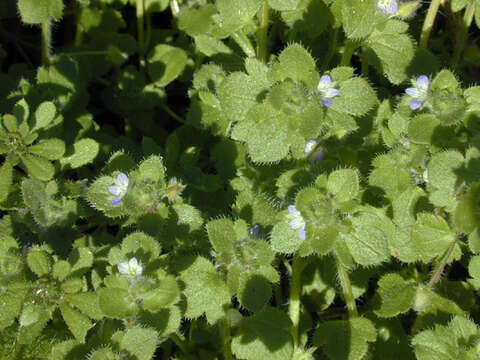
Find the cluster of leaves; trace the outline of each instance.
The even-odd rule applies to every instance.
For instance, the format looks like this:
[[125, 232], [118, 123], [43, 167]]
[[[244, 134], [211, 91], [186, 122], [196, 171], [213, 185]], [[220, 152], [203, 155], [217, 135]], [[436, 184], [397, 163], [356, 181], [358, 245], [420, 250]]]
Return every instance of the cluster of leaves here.
[[[448, 21], [437, 19], [437, 30], [432, 28], [439, 1], [433, 0], [428, 10], [417, 0], [93, 0], [19, 0], [0, 3], [0, 89], [0, 358], [8, 360], [31, 359], [128, 359], [365, 360], [369, 359], [474, 360], [480, 356], [480, 314], [477, 300], [480, 289], [480, 86], [469, 86], [479, 74], [479, 47], [467, 42], [470, 23], [480, 24], [480, 0], [456, 0], [441, 5]], [[454, 43], [443, 34], [457, 37]]]

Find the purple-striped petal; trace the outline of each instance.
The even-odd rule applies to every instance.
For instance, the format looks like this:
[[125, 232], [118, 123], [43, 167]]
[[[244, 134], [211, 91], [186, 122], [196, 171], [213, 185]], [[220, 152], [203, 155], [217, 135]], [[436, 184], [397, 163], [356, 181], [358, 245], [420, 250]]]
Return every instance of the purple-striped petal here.
[[413, 110], [419, 109], [422, 105], [424, 103], [420, 101], [415, 99], [412, 99], [410, 102], [410, 108]]
[[392, 15], [396, 14], [398, 9], [398, 2], [395, 0], [391, 0], [388, 5], [386, 9], [387, 12]]
[[129, 180], [127, 175], [123, 173], [119, 173], [117, 176], [117, 181], [120, 186], [127, 187], [129, 183]]
[[417, 86], [423, 90], [427, 90], [429, 86], [430, 81], [427, 75], [421, 75], [417, 78], [416, 82]]
[[121, 203], [122, 199], [121, 197], [114, 197], [116, 198], [112, 199], [111, 204], [113, 205], [117, 205]]
[[321, 88], [326, 87], [330, 87], [332, 83], [331, 78], [329, 75], [322, 75], [320, 79], [318, 87]]
[[119, 194], [120, 196], [121, 191], [120, 187], [117, 185], [113, 185], [108, 187], [108, 192], [109, 190], [110, 194], [118, 196]]
[[327, 107], [331, 107], [332, 105], [333, 104], [331, 99], [322, 99], [322, 103]]
[[298, 212], [295, 205], [289, 205], [288, 207], [288, 211], [290, 215], [294, 216], [298, 214]]
[[421, 95], [420, 91], [416, 88], [412, 87], [410, 87], [405, 90], [405, 92], [406, 94], [414, 98], [417, 98], [421, 96]]

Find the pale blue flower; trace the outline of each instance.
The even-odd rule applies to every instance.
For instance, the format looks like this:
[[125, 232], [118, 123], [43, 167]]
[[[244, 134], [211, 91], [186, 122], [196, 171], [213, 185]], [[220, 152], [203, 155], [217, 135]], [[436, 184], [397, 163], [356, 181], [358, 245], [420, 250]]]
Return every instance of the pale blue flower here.
[[377, 3], [377, 9], [384, 14], [394, 15], [397, 13], [398, 9], [398, 1], [396, 0], [378, 0]]
[[289, 225], [292, 230], [298, 230], [298, 235], [301, 240], [305, 240], [306, 236], [305, 226], [306, 224], [300, 212], [297, 210], [295, 205], [289, 205], [288, 208], [289, 215], [288, 216], [290, 219]]
[[339, 90], [335, 88], [330, 76], [328, 75], [323, 75], [320, 79], [319, 83], [317, 87], [317, 93], [321, 96], [321, 100], [324, 105], [328, 107], [332, 106], [332, 101], [331, 99], [335, 97], [339, 94]]
[[124, 262], [120, 263], [117, 267], [119, 272], [129, 278], [134, 278], [138, 276], [142, 275], [143, 269], [142, 265], [139, 263], [135, 257], [132, 257], [128, 262]]
[[127, 193], [130, 185], [128, 176], [127, 175], [123, 173], [119, 173], [115, 181], [115, 185], [110, 186], [109, 185], [108, 190], [111, 194], [115, 196], [112, 201], [111, 200], [112, 205], [116, 205], [120, 204], [123, 198]]
[[419, 77], [412, 81], [413, 87], [410, 87], [405, 90], [405, 93], [413, 98], [410, 102], [410, 108], [413, 110], [419, 109], [423, 104], [426, 100], [428, 96], [428, 92], [430, 84], [430, 79], [425, 75], [420, 75]]

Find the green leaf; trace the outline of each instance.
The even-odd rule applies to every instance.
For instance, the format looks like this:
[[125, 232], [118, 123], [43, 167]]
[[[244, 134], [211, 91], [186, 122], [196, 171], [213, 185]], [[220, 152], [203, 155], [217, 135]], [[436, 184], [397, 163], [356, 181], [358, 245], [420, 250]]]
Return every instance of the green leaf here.
[[47, 181], [51, 179], [54, 175], [55, 169], [51, 162], [45, 158], [35, 155], [26, 153], [21, 156], [21, 160], [27, 171], [30, 175], [38, 179], [43, 181]]
[[43, 129], [45, 128], [55, 119], [57, 111], [54, 102], [47, 101], [40, 104], [35, 112], [35, 125], [32, 131]]
[[231, 54], [233, 53], [232, 49], [231, 49], [220, 40], [214, 37], [202, 34], [195, 37], [195, 43], [197, 50], [205, 55], [210, 57], [214, 55], [222, 53], [225, 54]]
[[92, 252], [89, 248], [85, 247], [79, 247], [81, 248], [76, 248], [71, 251], [69, 258], [69, 262], [72, 266], [71, 268], [71, 272], [79, 275], [84, 273], [89, 270], [92, 266], [94, 257]]
[[328, 321], [320, 323], [314, 334], [313, 340], [314, 344], [321, 347], [331, 360], [362, 360], [368, 350], [368, 342], [374, 342], [377, 336], [375, 328], [371, 321], [365, 318], [360, 317], [347, 320], [340, 320]]
[[466, 195], [458, 204], [455, 210], [454, 218], [456, 226], [464, 232], [468, 234], [479, 228], [480, 220], [480, 184], [474, 184], [468, 191]]
[[394, 273], [390, 273], [381, 277], [378, 283], [379, 288], [377, 292], [381, 301], [379, 308], [375, 309], [375, 314], [380, 317], [390, 318], [406, 312], [411, 308], [416, 289], [416, 283], [412, 280], [406, 280], [398, 274]]
[[278, 62], [273, 65], [269, 74], [269, 80], [273, 82], [278, 81], [283, 81], [287, 79], [291, 79], [295, 82], [303, 82], [311, 92], [316, 89], [320, 78], [316, 70], [316, 66], [315, 61], [308, 51], [299, 44], [291, 44], [282, 51], [278, 57]]
[[278, 11], [290, 11], [295, 10], [298, 6], [300, 4], [301, 0], [268, 0], [268, 3], [271, 8]]
[[257, 312], [261, 310], [267, 304], [270, 299], [272, 295], [272, 289], [269, 281], [265, 277], [257, 275], [244, 274], [241, 278], [238, 294], [238, 299], [242, 307], [243, 307], [252, 312]]
[[54, 264], [52, 274], [53, 278], [57, 280], [62, 281], [69, 275], [71, 271], [71, 267], [70, 263], [64, 260], [59, 260]]
[[420, 144], [429, 145], [433, 143], [435, 132], [441, 124], [439, 120], [434, 116], [430, 114], [419, 114], [414, 117], [408, 124], [408, 136], [411, 141], [415, 143]]
[[129, 298], [128, 290], [119, 288], [103, 288], [98, 291], [99, 293], [99, 303], [101, 311], [107, 316], [113, 318], [120, 319], [124, 319], [137, 313], [138, 309], [134, 302], [131, 302]]
[[233, 7], [230, 0], [216, 0], [216, 7], [220, 14], [219, 15], [218, 23], [223, 25], [217, 27], [215, 30], [219, 33], [216, 36], [223, 37], [241, 28], [249, 22], [250, 22], [259, 9], [262, 3], [262, 0], [244, 0], [240, 2], [236, 2]]
[[469, 234], [468, 240], [468, 244], [469, 248], [472, 252], [476, 254], [480, 253], [480, 232], [479, 228], [476, 228], [473, 232]]
[[99, 143], [92, 139], [85, 138], [76, 142], [71, 146], [67, 150], [66, 156], [64, 158], [60, 159], [60, 163], [63, 169], [75, 169], [90, 163], [92, 163], [97, 156], [100, 148]]
[[281, 160], [288, 154], [290, 137], [287, 119], [285, 114], [277, 110], [267, 103], [263, 103], [252, 108], [243, 122], [237, 124], [234, 128], [231, 135], [233, 139], [243, 141], [247, 143], [249, 154], [254, 162], [264, 163], [269, 162], [275, 162]]
[[40, 156], [49, 160], [59, 160], [64, 155], [65, 151], [65, 144], [63, 140], [58, 139], [54, 138], [44, 140], [40, 140], [37, 144], [28, 147], [28, 152], [32, 153], [32, 154]]
[[[475, 359], [476, 351], [475, 347], [479, 339], [479, 333], [478, 328], [474, 322], [462, 316], [455, 316], [447, 326], [437, 324], [434, 329], [425, 330], [416, 335], [412, 340], [412, 344], [414, 347], [415, 354], [418, 360], [449, 360], [462, 359], [471, 360]], [[470, 348], [474, 351], [472, 355], [467, 357], [467, 352]]]
[[7, 200], [9, 194], [13, 179], [13, 170], [14, 162], [12, 156], [6, 156], [5, 160], [0, 168], [0, 203]]
[[83, 292], [79, 293], [73, 293], [65, 295], [65, 299], [72, 305], [73, 305], [90, 318], [96, 320], [101, 320], [104, 316], [100, 308], [98, 297], [96, 293], [92, 292]]
[[42, 250], [39, 250], [34, 248], [28, 253], [27, 257], [27, 261], [28, 265], [32, 271], [40, 277], [46, 275], [50, 274], [52, 267], [52, 259], [50, 255], [46, 252]]
[[206, 224], [206, 228], [209, 240], [213, 248], [216, 252], [224, 254], [228, 254], [232, 253], [233, 249], [233, 245], [236, 239], [234, 224], [231, 220], [227, 219], [217, 219], [211, 221]]
[[63, 318], [69, 329], [75, 337], [78, 342], [83, 343], [85, 342], [85, 338], [88, 331], [94, 325], [88, 318], [88, 317], [75, 310], [67, 304], [61, 304], [60, 308]]
[[86, 196], [91, 206], [99, 210], [104, 212], [106, 216], [113, 217], [117, 217], [121, 216], [124, 212], [121, 205], [114, 206], [111, 202], [114, 196], [109, 193], [108, 188], [109, 186], [114, 185], [115, 182], [113, 177], [107, 176], [102, 176], [93, 182], [88, 189]]
[[271, 245], [273, 250], [278, 253], [287, 254], [294, 253], [298, 248], [301, 245], [302, 241], [298, 235], [297, 231], [291, 229], [286, 218], [286, 212], [285, 214], [285, 219], [274, 226], [270, 235], [270, 239]]
[[389, 259], [390, 253], [389, 244], [395, 232], [395, 228], [390, 219], [378, 210], [366, 212], [362, 212], [357, 215], [351, 220], [355, 231], [343, 236], [350, 252], [356, 262], [362, 265], [376, 265]]
[[428, 164], [428, 184], [439, 189], [450, 189], [454, 188], [458, 180], [457, 170], [460, 169], [464, 162], [462, 154], [457, 151], [450, 150], [434, 154]]
[[154, 47], [147, 57], [149, 64], [148, 68], [150, 76], [156, 86], [163, 87], [175, 80], [184, 70], [187, 63], [188, 57], [186, 53], [183, 49], [178, 48], [165, 44], [159, 44]]
[[179, 288], [177, 282], [175, 278], [171, 276], [165, 276], [158, 282], [157, 288], [143, 296], [143, 308], [148, 311], [155, 312], [159, 311], [161, 308], [165, 308], [173, 304], [178, 301], [180, 293]]
[[158, 184], [162, 189], [165, 184], [165, 168], [163, 162], [163, 158], [160, 156], [156, 156], [154, 155], [141, 162], [138, 169], [137, 181], [150, 181]]
[[252, 316], [242, 319], [239, 325], [239, 329], [234, 336], [232, 342], [232, 351], [235, 356], [240, 359], [253, 360], [260, 360], [264, 359], [277, 360], [291, 359], [293, 352], [293, 341], [290, 333], [291, 321], [285, 313], [275, 308], [268, 307], [262, 311]]
[[371, 34], [384, 15], [379, 12], [375, 7], [376, 3], [372, 1], [343, 0], [340, 4], [342, 17], [342, 22], [344, 30], [348, 38], [353, 39], [363, 39]]
[[158, 341], [158, 333], [154, 330], [149, 328], [145, 328], [136, 327], [127, 330], [120, 342], [120, 348], [127, 351], [131, 356], [138, 360], [150, 360], [152, 359], [156, 349]]
[[[338, 96], [334, 98], [331, 109], [354, 116], [362, 116], [369, 112], [378, 102], [377, 98], [373, 89], [370, 85], [367, 80], [359, 77], [356, 77], [340, 82], [339, 89], [340, 92]], [[372, 3], [369, 1], [364, 1], [361, 3]]]
[[380, 60], [382, 69], [386, 75], [390, 82], [397, 85], [408, 79], [409, 75], [407, 71], [410, 64], [414, 56], [414, 45], [412, 39], [405, 33], [408, 29], [408, 25], [404, 22], [394, 19], [390, 19], [383, 27], [375, 29], [368, 39], [368, 45], [375, 53]]
[[331, 173], [328, 178], [327, 191], [336, 196], [336, 197], [339, 202], [345, 202], [351, 200], [357, 196], [359, 191], [359, 179], [357, 171], [350, 169], [340, 169], [342, 170], [337, 170]]
[[18, 8], [23, 22], [27, 24], [41, 24], [49, 20], [50, 17], [57, 21], [61, 19], [63, 12], [64, 5], [62, 0], [43, 0], [40, 2], [33, 0], [18, 0]]
[[14, 293], [6, 292], [2, 292], [1, 296], [2, 306], [2, 310], [3, 309], [0, 313], [0, 332], [6, 328], [11, 325], [14, 321], [20, 314], [22, 308], [23, 302], [23, 297], [18, 294]]
[[189, 36], [193, 37], [200, 34], [204, 34], [209, 32], [214, 25], [213, 16], [218, 12], [213, 4], [207, 4], [197, 9], [186, 7], [182, 7], [178, 17], [179, 18], [179, 22], [178, 26], [180, 30], [185, 31]]
[[417, 255], [424, 263], [428, 263], [435, 257], [443, 255], [450, 245], [455, 237], [455, 233], [450, 228], [447, 222], [442, 217], [427, 213], [419, 213], [417, 216], [417, 222], [411, 231], [412, 240], [416, 246]]
[[184, 316], [188, 318], [196, 318], [205, 313], [208, 323], [213, 324], [224, 315], [223, 306], [230, 304], [230, 295], [225, 283], [217, 273], [213, 264], [208, 260], [202, 257], [196, 257], [191, 265], [180, 273], [180, 278], [185, 284], [185, 288], [183, 292], [187, 299], [187, 308]]
[[33, 304], [29, 303], [24, 305], [22, 309], [22, 312], [19, 318], [19, 325], [17, 338], [19, 344], [29, 344], [33, 342], [41, 333], [44, 328], [51, 317], [51, 311], [42, 304]]

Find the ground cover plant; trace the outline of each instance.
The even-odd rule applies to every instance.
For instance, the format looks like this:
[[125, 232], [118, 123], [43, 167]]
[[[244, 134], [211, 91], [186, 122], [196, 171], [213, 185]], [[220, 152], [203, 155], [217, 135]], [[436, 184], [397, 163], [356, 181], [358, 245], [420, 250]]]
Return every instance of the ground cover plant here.
[[480, 358], [480, 228], [480, 121], [479, 50], [480, 1], [324, 0], [13, 0], [0, 2], [0, 359], [107, 360], [193, 359], [299, 360], [318, 359], [341, 360], [474, 360]]

